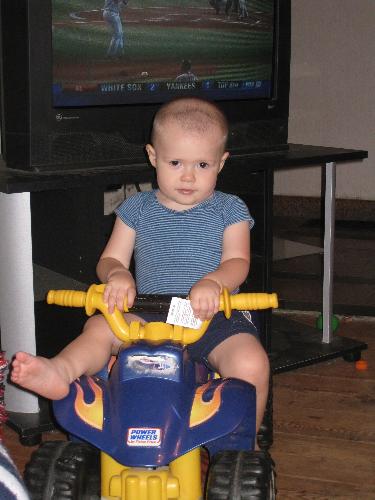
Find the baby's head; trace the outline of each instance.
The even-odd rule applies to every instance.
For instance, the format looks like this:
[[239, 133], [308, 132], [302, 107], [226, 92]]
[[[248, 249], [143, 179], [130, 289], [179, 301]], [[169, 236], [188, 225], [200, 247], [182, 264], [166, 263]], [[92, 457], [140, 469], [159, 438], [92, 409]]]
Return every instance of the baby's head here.
[[185, 97], [176, 99], [163, 105], [156, 114], [154, 119], [151, 140], [152, 145], [156, 148], [159, 138], [166, 139], [165, 135], [171, 130], [179, 129], [190, 135], [196, 135], [209, 141], [213, 141], [221, 151], [222, 154], [225, 150], [228, 133], [228, 124], [225, 116], [219, 108], [214, 103], [201, 99], [193, 97]]
[[228, 131], [226, 118], [216, 105], [201, 99], [193, 98], [179, 98], [161, 107], [155, 116], [151, 140], [152, 144], [147, 144], [146, 148], [150, 162], [156, 169], [158, 186], [158, 199], [164, 205], [174, 210], [184, 210], [195, 206], [210, 197], [213, 193], [216, 185], [217, 177], [223, 167], [228, 155], [225, 148]]

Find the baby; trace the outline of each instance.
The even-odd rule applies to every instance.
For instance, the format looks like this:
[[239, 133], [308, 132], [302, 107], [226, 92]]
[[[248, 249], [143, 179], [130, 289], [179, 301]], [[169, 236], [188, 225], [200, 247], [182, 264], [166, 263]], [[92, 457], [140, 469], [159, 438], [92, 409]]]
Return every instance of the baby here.
[[[212, 319], [208, 330], [199, 341], [188, 346], [188, 351], [192, 359], [205, 363], [225, 377], [235, 377], [251, 383], [257, 388], [257, 428], [261, 424], [268, 394], [269, 368], [268, 357], [261, 344], [254, 321], [254, 313], [234, 311], [229, 321], [218, 311], [220, 293], [224, 287], [235, 294], [248, 275], [250, 266], [250, 230], [254, 222], [245, 203], [236, 196], [215, 190], [217, 178], [228, 157], [225, 147], [228, 131], [226, 118], [216, 104], [197, 98], [180, 98], [163, 105], [155, 116], [151, 139], [146, 149], [151, 164], [156, 170], [158, 188], [154, 191], [139, 193], [125, 200], [116, 211], [117, 216], [113, 231], [97, 266], [98, 278], [106, 284], [104, 299], [111, 313], [116, 306], [121, 309], [125, 301], [131, 308], [136, 294], [154, 293], [172, 295], [188, 295], [195, 315], [202, 320]], [[18, 351], [14, 359], [11, 379], [14, 383], [50, 399], [60, 399], [67, 395], [70, 383], [83, 374], [90, 375], [99, 371], [113, 354], [117, 354], [122, 343], [114, 336], [102, 314], [88, 318], [81, 334], [55, 357], [48, 359]], [[126, 321], [137, 320], [143, 322], [164, 319], [156, 316], [127, 314]], [[129, 269], [133, 253], [135, 260], [135, 280]]]

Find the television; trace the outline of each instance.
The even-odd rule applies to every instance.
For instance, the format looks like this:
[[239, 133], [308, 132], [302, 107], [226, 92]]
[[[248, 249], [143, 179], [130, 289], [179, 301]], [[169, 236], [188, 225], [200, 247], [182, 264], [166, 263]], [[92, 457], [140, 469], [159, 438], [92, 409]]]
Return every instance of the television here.
[[35, 171], [49, 171], [99, 168], [124, 164], [136, 166], [146, 161], [144, 145], [148, 140], [153, 116], [161, 104], [178, 96], [198, 96], [216, 101], [226, 114], [230, 123], [229, 149], [233, 155], [287, 148], [289, 96], [290, 28], [290, 0], [131, 0], [120, 3], [120, 15], [117, 19], [108, 4], [112, 2], [85, 0], [1, 0], [1, 133], [2, 155], [7, 167]]

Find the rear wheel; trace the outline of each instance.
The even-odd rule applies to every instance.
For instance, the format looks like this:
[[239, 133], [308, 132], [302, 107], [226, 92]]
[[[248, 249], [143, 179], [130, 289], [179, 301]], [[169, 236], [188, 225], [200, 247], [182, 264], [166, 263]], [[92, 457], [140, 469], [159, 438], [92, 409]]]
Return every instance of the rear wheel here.
[[207, 482], [206, 497], [207, 500], [274, 500], [276, 496], [274, 463], [268, 452], [264, 451], [226, 451], [218, 453], [214, 458], [210, 468]]
[[98, 450], [87, 444], [63, 441], [49, 441], [42, 444], [32, 455], [30, 460], [25, 469], [24, 480], [32, 500], [100, 500], [100, 455]]

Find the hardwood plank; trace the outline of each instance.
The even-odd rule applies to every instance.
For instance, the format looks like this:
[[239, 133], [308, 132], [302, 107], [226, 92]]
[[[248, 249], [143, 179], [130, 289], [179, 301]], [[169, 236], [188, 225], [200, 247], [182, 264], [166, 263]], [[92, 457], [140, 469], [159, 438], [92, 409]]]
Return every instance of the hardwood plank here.
[[293, 476], [282, 475], [277, 477], [277, 499], [280, 500], [364, 500], [372, 500], [375, 498], [374, 491], [365, 492], [360, 484], [350, 485], [334, 482], [309, 478], [300, 478]]
[[323, 391], [318, 387], [310, 389], [306, 388], [304, 384], [299, 385], [301, 386], [295, 388], [287, 387], [278, 387], [275, 401], [279, 401], [284, 404], [299, 406], [303, 408], [324, 408], [327, 406], [328, 411], [334, 404], [337, 411], [347, 411], [352, 412], [357, 410], [363, 414], [370, 413], [375, 403], [375, 393], [364, 389], [359, 390], [358, 393], [345, 393], [340, 390], [340, 385], [332, 385], [330, 391]]
[[[274, 377], [274, 426], [276, 430], [295, 432], [301, 434], [316, 435], [361, 441], [375, 442], [375, 380], [362, 379], [357, 377], [357, 373], [353, 372], [350, 382], [344, 378], [321, 375], [310, 375], [309, 366], [296, 372], [278, 375]], [[325, 371], [327, 367], [322, 367], [321, 374]], [[346, 369], [342, 365], [340, 369]], [[285, 379], [286, 385], [282, 384]]]
[[368, 441], [375, 444], [375, 437], [373, 417], [365, 417], [360, 419], [358, 414], [354, 413], [350, 414], [346, 413], [344, 418], [340, 419], [337, 411], [335, 410], [328, 412], [324, 410], [306, 410], [302, 409], [293, 414], [290, 418], [281, 419], [279, 413], [275, 409], [275, 421], [274, 430], [279, 431], [288, 432], [306, 435], [306, 437], [319, 435], [327, 438], [332, 437], [339, 439], [344, 439], [358, 441]]
[[[329, 393], [333, 391], [342, 394], [353, 395], [365, 397], [369, 394], [375, 394], [375, 380], [364, 378], [360, 375], [358, 378], [357, 373], [351, 373], [351, 377], [335, 375], [329, 376], [323, 373], [308, 373], [306, 371], [296, 370], [295, 371], [278, 374], [274, 377], [274, 388], [287, 388], [291, 390], [299, 390], [302, 386], [305, 390], [320, 391], [324, 393]], [[359, 384], [359, 379], [361, 383]]]
[[272, 450], [272, 455], [276, 463], [278, 493], [278, 499], [295, 498], [328, 498], [350, 498], [354, 499], [375, 498], [375, 444], [352, 442], [347, 440], [331, 439], [326, 437], [306, 436], [281, 432], [275, 432], [275, 444]]
[[375, 394], [375, 380], [370, 380], [362, 379], [360, 384], [358, 384], [358, 379], [343, 379], [340, 377], [330, 377], [323, 375], [312, 375], [305, 373], [297, 373], [297, 371], [293, 373], [284, 374], [279, 378], [279, 374], [274, 379], [274, 387], [278, 390], [282, 388], [294, 391], [310, 391], [315, 392], [319, 391], [329, 397], [332, 392], [343, 395], [359, 398], [368, 399], [370, 395]]

